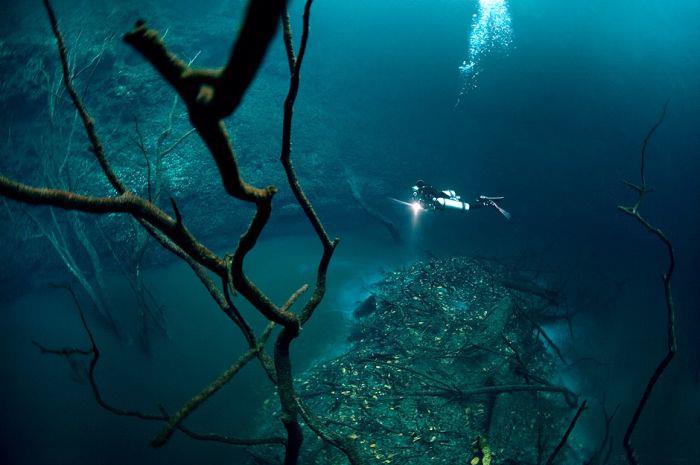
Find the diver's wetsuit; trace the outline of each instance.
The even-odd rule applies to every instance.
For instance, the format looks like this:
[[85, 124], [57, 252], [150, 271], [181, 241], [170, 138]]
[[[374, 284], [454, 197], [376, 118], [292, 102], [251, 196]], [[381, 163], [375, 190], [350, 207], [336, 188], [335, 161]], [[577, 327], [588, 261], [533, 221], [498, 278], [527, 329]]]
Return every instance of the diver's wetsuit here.
[[501, 196], [490, 196], [480, 195], [472, 203], [463, 202], [460, 196], [453, 190], [449, 190], [439, 191], [432, 186], [419, 179], [413, 187], [413, 199], [414, 211], [427, 210], [449, 210], [467, 212], [474, 209], [479, 209], [485, 207], [491, 207], [495, 209], [507, 219], [511, 217], [510, 213], [503, 209], [498, 203], [505, 198]]
[[[462, 202], [459, 196], [453, 191], [440, 191], [422, 180], [418, 180], [414, 187], [414, 199], [420, 203], [423, 208], [428, 209], [445, 209], [446, 207], [454, 209], [458, 204], [460, 209], [465, 211], [480, 208], [487, 206], [483, 199], [476, 199], [473, 203]], [[437, 200], [439, 199], [447, 199], [445, 200]]]
[[447, 198], [447, 194], [439, 191], [432, 186], [427, 184], [423, 180], [418, 180], [416, 183], [417, 190], [415, 191], [419, 199], [442, 198]]

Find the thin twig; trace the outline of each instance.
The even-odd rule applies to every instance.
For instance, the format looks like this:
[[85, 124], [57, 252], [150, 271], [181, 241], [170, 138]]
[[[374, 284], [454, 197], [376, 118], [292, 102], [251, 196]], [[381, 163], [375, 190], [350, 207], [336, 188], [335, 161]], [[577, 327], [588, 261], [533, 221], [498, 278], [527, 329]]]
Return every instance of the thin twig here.
[[83, 123], [87, 135], [91, 145], [92, 151], [113, 188], [120, 194], [125, 192], [126, 188], [121, 182], [116, 175], [106, 158], [103, 146], [96, 134], [93, 120], [87, 111], [81, 99], [74, 88], [64, 40], [62, 34], [59, 30], [55, 13], [50, 1], [48, 0], [43, 0], [45, 8], [49, 17], [50, 24], [54, 35], [56, 39], [63, 73], [63, 83]]
[[78, 355], [92, 355], [92, 350], [81, 349], [73, 347], [65, 347], [57, 349], [48, 348], [42, 345], [36, 341], [32, 341], [33, 345], [34, 345], [39, 349], [42, 354], [51, 354], [63, 356]]

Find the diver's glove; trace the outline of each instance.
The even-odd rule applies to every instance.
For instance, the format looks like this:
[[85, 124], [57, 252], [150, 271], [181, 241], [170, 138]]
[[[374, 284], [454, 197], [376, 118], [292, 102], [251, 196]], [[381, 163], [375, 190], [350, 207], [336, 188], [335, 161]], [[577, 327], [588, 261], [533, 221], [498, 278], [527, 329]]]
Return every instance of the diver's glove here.
[[501, 201], [505, 198], [502, 196], [487, 196], [481, 195], [476, 199], [475, 204], [475, 208], [488, 207], [492, 207], [499, 211], [506, 219], [510, 219], [511, 217], [510, 213], [508, 212], [497, 203]]

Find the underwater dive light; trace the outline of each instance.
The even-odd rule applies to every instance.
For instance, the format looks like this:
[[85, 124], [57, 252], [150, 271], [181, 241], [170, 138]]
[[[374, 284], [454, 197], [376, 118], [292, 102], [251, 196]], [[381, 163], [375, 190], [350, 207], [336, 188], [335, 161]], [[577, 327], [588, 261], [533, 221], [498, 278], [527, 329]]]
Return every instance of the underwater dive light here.
[[419, 202], [415, 201], [409, 204], [413, 212], [414, 216], [417, 216], [420, 212], [424, 210], [424, 209]]
[[420, 203], [420, 202], [416, 200], [409, 202], [404, 201], [391, 197], [388, 198], [393, 201], [409, 207], [412, 211], [415, 218], [419, 214], [427, 209]]

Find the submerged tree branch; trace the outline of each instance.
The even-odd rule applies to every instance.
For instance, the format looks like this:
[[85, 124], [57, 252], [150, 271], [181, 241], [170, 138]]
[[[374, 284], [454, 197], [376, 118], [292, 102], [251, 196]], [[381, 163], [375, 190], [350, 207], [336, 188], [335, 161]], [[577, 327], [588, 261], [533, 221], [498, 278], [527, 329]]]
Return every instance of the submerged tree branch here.
[[92, 350], [81, 349], [74, 347], [66, 347], [55, 349], [46, 347], [36, 341], [32, 341], [33, 345], [34, 345], [39, 349], [42, 354], [50, 354], [63, 356], [76, 355], [92, 355]]
[[78, 95], [73, 85], [73, 78], [68, 61], [67, 53], [64, 40], [59, 28], [55, 12], [49, 0], [43, 0], [49, 19], [52, 31], [55, 37], [60, 58], [63, 76], [63, 83], [80, 117], [91, 145], [91, 150], [97, 159], [102, 169], [112, 186], [118, 194], [126, 193], [126, 188], [116, 175], [106, 158], [103, 146], [96, 133], [93, 120], [87, 111], [81, 99]]
[[318, 436], [327, 443], [333, 446], [345, 454], [349, 461], [350, 465], [362, 465], [366, 463], [361, 453], [355, 445], [348, 441], [331, 432], [327, 426], [323, 424], [323, 421], [314, 415], [306, 404], [300, 399], [296, 399], [300, 414], [304, 420], [305, 424]]
[[[284, 104], [282, 136], [282, 145], [280, 159], [286, 173], [289, 186], [320, 241], [323, 251], [317, 270], [315, 287], [311, 297], [304, 307], [298, 319], [300, 326], [304, 325], [311, 317], [325, 295], [327, 270], [334, 251], [338, 243], [338, 239], [331, 240], [299, 182], [291, 160], [291, 140], [293, 112], [299, 88], [301, 68], [306, 51], [308, 41], [310, 12], [313, 0], [306, 0], [304, 8], [302, 32], [298, 54], [294, 52], [290, 21], [287, 14], [283, 21], [283, 36], [290, 69], [290, 84]], [[290, 344], [299, 335], [296, 328], [286, 326], [276, 340], [274, 355], [279, 395], [281, 406], [281, 420], [287, 432], [288, 439], [285, 454], [284, 465], [293, 465], [297, 463], [303, 441], [303, 433], [298, 420], [299, 406], [294, 384], [290, 354]], [[342, 451], [353, 464], [358, 463], [355, 459], [351, 447], [339, 438], [329, 439], [333, 436], [318, 422], [311, 428], [320, 438]], [[307, 411], [306, 418], [311, 418], [311, 413]]]
[[637, 465], [638, 461], [631, 440], [632, 435], [656, 384], [676, 354], [677, 344], [675, 329], [675, 313], [672, 292], [672, 278], [675, 268], [675, 253], [672, 243], [662, 230], [649, 223], [639, 212], [639, 208], [644, 197], [650, 190], [647, 186], [645, 179], [645, 169], [646, 149], [649, 142], [665, 118], [667, 109], [668, 100], [664, 105], [661, 113], [657, 121], [648, 132], [642, 144], [640, 164], [640, 186], [628, 182], [624, 183], [636, 191], [638, 195], [635, 205], [631, 207], [623, 206], [618, 206], [619, 210], [635, 219], [664, 245], [668, 258], [668, 265], [662, 277], [665, 298], [666, 314], [667, 352], [663, 358], [656, 367], [649, 380], [627, 427], [623, 440], [623, 444], [628, 462], [632, 465]]
[[320, 240], [325, 250], [334, 248], [335, 244], [329, 237], [300, 184], [291, 160], [291, 138], [293, 111], [294, 105], [298, 94], [301, 68], [306, 51], [309, 32], [309, 26], [310, 10], [313, 0], [307, 0], [304, 7], [302, 35], [298, 54], [295, 58], [291, 38], [287, 39], [291, 34], [288, 22], [285, 22], [285, 43], [290, 61], [293, 65], [288, 93], [284, 103], [284, 108], [282, 138], [282, 146], [280, 160], [285, 170], [289, 184], [297, 200]]
[[[94, 398], [99, 406], [115, 415], [131, 417], [149, 421], [162, 421], [167, 422], [166, 430], [171, 428], [168, 438], [172, 433], [172, 428], [176, 428], [191, 438], [206, 441], [220, 442], [232, 445], [246, 446], [268, 444], [285, 444], [284, 440], [279, 437], [242, 439], [218, 434], [194, 432], [181, 424], [184, 418], [218, 390], [248, 361], [253, 357], [249, 354], [255, 349], [249, 350], [205, 390], [193, 399], [198, 400], [185, 405], [190, 407], [184, 414], [180, 413], [172, 418], [164, 412], [157, 414], [146, 413], [136, 410], [123, 409], [105, 401], [95, 378], [95, 372], [101, 353], [76, 294], [70, 286], [60, 286], [65, 288], [70, 294], [80, 318], [84, 330], [89, 339], [91, 348], [87, 350], [71, 348], [53, 349], [48, 348], [36, 342], [33, 343], [40, 349], [41, 353], [64, 356], [76, 354], [91, 356], [88, 368], [88, 379]], [[255, 350], [260, 350], [269, 336], [273, 326], [271, 323], [262, 335], [260, 345]]]
[[[231, 140], [222, 120], [236, 110], [256, 73], [275, 33], [286, 6], [286, 0], [250, 0], [243, 23], [225, 66], [220, 69], [194, 69], [170, 51], [156, 31], [147, 27], [145, 21], [139, 20], [131, 31], [124, 35], [124, 40], [143, 56], [175, 90], [186, 105], [191, 123], [204, 142], [216, 164], [225, 190], [232, 197], [255, 205], [256, 213], [233, 253], [222, 259], [204, 246], [184, 226], [181, 213], [173, 199], [174, 218], [156, 206], [157, 197], [150, 189], [148, 200], [133, 193], [121, 182], [107, 160], [92, 120], [73, 86], [65, 46], [50, 0], [44, 0], [61, 58], [65, 86], [82, 120], [94, 154], [117, 195], [113, 197], [93, 197], [64, 190], [32, 187], [0, 176], [0, 195], [28, 204], [44, 205], [96, 214], [129, 213], [164, 247], [188, 263], [218, 305], [242, 331], [251, 348], [218, 378], [188, 402], [172, 417], [165, 412], [153, 414], [114, 407], [103, 399], [93, 376], [101, 353], [80, 309], [81, 320], [91, 343], [91, 359], [88, 375], [94, 396], [99, 406], [115, 414], [168, 423], [152, 443], [156, 446], [163, 445], [177, 428], [195, 439], [224, 442], [238, 445], [285, 444], [285, 465], [297, 464], [303, 437], [297, 416], [299, 411], [295, 391], [289, 350], [291, 342], [298, 336], [302, 325], [309, 320], [325, 295], [327, 270], [338, 240], [331, 240], [301, 186], [291, 163], [291, 134], [293, 109], [298, 91], [300, 72], [308, 40], [311, 0], [307, 0], [304, 8], [302, 33], [298, 56], [294, 54], [288, 15], [284, 15], [285, 41], [291, 73], [289, 90], [284, 106], [281, 161], [291, 188], [323, 247], [312, 294], [298, 315], [289, 309], [308, 287], [304, 285], [279, 307], [246, 276], [243, 267], [245, 257], [255, 246], [271, 215], [273, 197], [278, 190], [273, 186], [259, 188], [249, 184], [242, 178]], [[216, 392], [254, 357], [258, 357], [278, 391], [282, 410], [281, 419], [287, 431], [287, 440], [276, 438], [245, 440], [189, 431], [181, 423], [188, 415]], [[257, 340], [229, 296], [229, 285], [245, 298], [271, 323], [262, 337]], [[262, 350], [275, 322], [283, 327], [275, 345], [274, 362]], [[319, 422], [313, 429], [322, 439], [332, 437]], [[223, 292], [216, 287], [208, 272], [212, 272], [222, 280]], [[348, 448], [334, 440], [328, 442], [343, 450]], [[312, 418], [310, 412], [305, 412], [305, 418]]]
[[560, 441], [550, 455], [545, 465], [552, 465], [556, 457], [566, 443], [577, 422], [579, 418], [583, 412], [587, 407], [587, 401], [584, 400], [580, 405], [575, 415], [571, 421], [566, 431]]
[[96, 214], [117, 213], [127, 213], [137, 218], [148, 222], [160, 231], [200, 263], [213, 271], [221, 274], [225, 273], [225, 266], [224, 261], [198, 241], [192, 235], [182, 223], [174, 219], [150, 202], [128, 191], [113, 197], [94, 197], [57, 189], [32, 187], [12, 180], [0, 174], [0, 195], [26, 204], [52, 206], [64, 209]]
[[489, 394], [498, 394], [520, 392], [547, 392], [561, 394], [570, 406], [576, 406], [576, 395], [568, 389], [564, 387], [545, 384], [544, 385], [526, 384], [511, 384], [507, 385], [498, 385], [478, 387], [466, 387], [462, 388], [456, 387], [440, 389], [410, 392], [405, 394], [393, 397], [386, 397], [385, 400], [393, 400], [400, 399], [404, 397], [420, 397], [424, 396], [441, 397], [453, 400], [463, 400], [475, 396]]
[[274, 323], [269, 323], [259, 340], [258, 344], [239, 357], [233, 364], [211, 383], [193, 397], [177, 411], [175, 415], [171, 416], [167, 424], [154, 438], [151, 442], [151, 446], [156, 447], [161, 447], [168, 441], [177, 427], [196, 409], [218, 391], [226, 384], [251, 360], [263, 349], [274, 327]]

